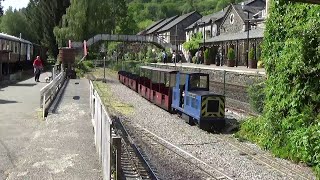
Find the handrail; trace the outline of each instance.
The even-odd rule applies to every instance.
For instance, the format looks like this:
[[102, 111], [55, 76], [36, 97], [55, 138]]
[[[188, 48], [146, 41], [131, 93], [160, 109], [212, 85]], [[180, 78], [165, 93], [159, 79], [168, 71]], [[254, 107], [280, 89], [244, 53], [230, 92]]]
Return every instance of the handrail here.
[[49, 106], [54, 99], [57, 94], [61, 88], [66, 78], [66, 73], [63, 71], [62, 71], [47, 85], [40, 90], [40, 108], [42, 108], [42, 118], [45, 119], [46, 113]]
[[[90, 46], [97, 42], [102, 41], [119, 41], [138, 42], [142, 42], [155, 43], [163, 47], [164, 48], [167, 46], [171, 46], [173, 45], [169, 43], [162, 39], [157, 35], [127, 35], [109, 34], [98, 34], [93, 37], [87, 40], [86, 44], [88, 45], [86, 46]], [[72, 42], [72, 47], [77, 48], [83, 48], [83, 43], [81, 42]]]

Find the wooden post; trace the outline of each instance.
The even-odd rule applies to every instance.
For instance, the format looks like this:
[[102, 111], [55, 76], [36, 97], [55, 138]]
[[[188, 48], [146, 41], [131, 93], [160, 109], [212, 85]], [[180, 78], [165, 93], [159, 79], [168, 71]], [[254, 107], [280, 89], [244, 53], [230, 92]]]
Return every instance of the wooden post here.
[[115, 163], [115, 168], [116, 174], [115, 178], [118, 180], [122, 179], [121, 178], [121, 174], [122, 176], [121, 171], [121, 137], [112, 137], [112, 139], [113, 145], [116, 150], [115, 158], [116, 156]]

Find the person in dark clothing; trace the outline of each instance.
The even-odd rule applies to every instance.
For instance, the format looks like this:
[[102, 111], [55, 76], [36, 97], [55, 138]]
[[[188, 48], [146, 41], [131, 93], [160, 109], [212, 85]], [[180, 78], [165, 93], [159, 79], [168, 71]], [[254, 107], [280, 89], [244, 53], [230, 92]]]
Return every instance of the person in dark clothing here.
[[33, 63], [35, 77], [35, 81], [37, 82], [41, 82], [39, 80], [41, 72], [42, 68], [43, 70], [43, 65], [41, 60], [39, 56], [37, 56]]
[[166, 64], [167, 62], [167, 57], [168, 59], [167, 54], [164, 50], [162, 55], [163, 57], [163, 63]]

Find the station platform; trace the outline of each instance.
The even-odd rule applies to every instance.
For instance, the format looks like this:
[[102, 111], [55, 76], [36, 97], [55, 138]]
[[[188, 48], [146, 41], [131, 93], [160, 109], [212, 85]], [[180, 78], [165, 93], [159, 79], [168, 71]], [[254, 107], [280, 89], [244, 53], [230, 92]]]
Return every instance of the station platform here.
[[213, 64], [209, 65], [200, 64], [188, 63], [166, 63], [168, 64], [160, 63], [150, 63], [153, 65], [160, 66], [181, 67], [188, 68], [201, 69], [208, 70], [223, 71], [234, 72], [248, 74], [254, 74], [265, 75], [266, 73], [264, 68], [252, 69], [248, 68], [245, 66], [232, 67], [222, 66], [217, 66]]
[[36, 83], [33, 77], [15, 84], [10, 84], [0, 87], [0, 180], [51, 179], [102, 179], [101, 169], [94, 144], [94, 137], [92, 129], [89, 104], [89, 85], [88, 80], [77, 79], [71, 80], [66, 84], [65, 89], [57, 106], [54, 114], [50, 114], [45, 121], [41, 119], [40, 104], [40, 89], [47, 84], [44, 79], [47, 75], [43, 74], [40, 77], [40, 82]]

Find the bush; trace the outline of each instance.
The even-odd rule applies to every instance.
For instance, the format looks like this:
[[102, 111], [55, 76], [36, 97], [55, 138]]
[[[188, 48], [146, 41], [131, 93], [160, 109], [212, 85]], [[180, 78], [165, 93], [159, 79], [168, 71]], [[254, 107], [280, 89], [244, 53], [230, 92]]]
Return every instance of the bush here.
[[90, 61], [83, 61], [84, 66], [88, 69], [90, 69], [94, 68], [94, 65], [92, 60], [88, 60]]
[[249, 52], [249, 56], [248, 54], [249, 57], [249, 60], [254, 60], [254, 49], [252, 47]]
[[234, 60], [235, 58], [235, 52], [233, 48], [229, 48], [227, 55], [228, 59], [230, 60]]
[[197, 62], [197, 57], [195, 56], [192, 57], [192, 61], [195, 65], [197, 63], [196, 60]]
[[319, 48], [320, 40], [319, 36], [320, 30], [320, 6], [311, 5], [296, 3], [292, 3], [285, 0], [280, 0], [276, 1], [271, 1], [270, 12], [264, 33], [262, 57], [266, 70], [267, 78], [265, 90], [266, 94], [265, 104], [262, 117], [257, 118], [253, 118], [242, 124], [239, 135], [256, 142], [264, 148], [271, 150], [277, 156], [290, 159], [299, 162], [304, 162], [313, 166], [319, 179], [320, 177], [320, 120], [320, 98], [319, 94], [320, 88], [319, 74], [320, 70], [319, 62], [320, 54]]
[[255, 112], [259, 113], [259, 114], [263, 112], [265, 97], [265, 83], [263, 82], [259, 82], [261, 83], [255, 83], [248, 87], [249, 102], [250, 102], [251, 107]]

